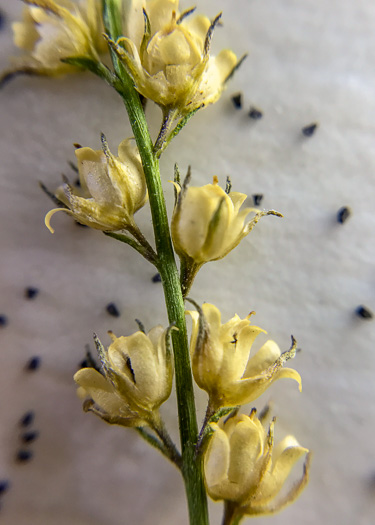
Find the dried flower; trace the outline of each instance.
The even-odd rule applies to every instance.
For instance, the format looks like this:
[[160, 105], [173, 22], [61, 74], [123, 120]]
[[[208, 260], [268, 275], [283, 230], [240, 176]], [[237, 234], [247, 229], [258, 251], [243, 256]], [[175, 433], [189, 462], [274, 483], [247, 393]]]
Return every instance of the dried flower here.
[[[213, 433], [205, 453], [204, 464], [206, 485], [209, 495], [215, 500], [226, 500], [234, 516], [271, 514], [278, 511], [295, 500], [308, 482], [310, 455], [308, 449], [301, 447], [293, 436], [286, 436], [274, 450], [274, 441], [273, 432], [274, 420], [267, 432], [253, 410], [250, 416], [241, 414], [227, 419], [224, 423], [210, 423]], [[277, 498], [296, 462], [305, 455], [307, 456], [302, 477], [284, 497]]]
[[140, 421], [149, 422], [153, 420], [154, 413], [169, 396], [171, 392], [173, 375], [173, 364], [168, 339], [169, 329], [165, 330], [160, 326], [156, 326], [147, 335], [139, 331], [128, 337], [116, 337], [110, 332], [113, 341], [107, 351], [95, 335], [95, 341], [101, 361], [104, 375], [92, 368], [83, 368], [75, 374], [74, 379], [90, 398], [88, 407], [108, 422], [120, 424], [127, 426], [139, 426]]
[[62, 63], [61, 59], [73, 57], [86, 57], [97, 58], [99, 53], [103, 53], [107, 47], [105, 40], [102, 34], [104, 30], [101, 15], [101, 0], [81, 0], [77, 3], [69, 0], [23, 0], [30, 6], [25, 6], [23, 14], [23, 21], [13, 23], [14, 39], [15, 45], [25, 51], [24, 55], [15, 61], [14, 72], [25, 70], [46, 75], [57, 75], [77, 71], [75, 67]]
[[50, 225], [50, 218], [58, 211], [64, 211], [74, 216], [77, 221], [93, 228], [105, 231], [114, 231], [134, 226], [134, 213], [144, 205], [147, 199], [147, 192], [145, 179], [139, 153], [134, 141], [130, 139], [126, 139], [119, 145], [117, 158], [110, 151], [104, 136], [102, 135], [103, 150], [96, 151], [86, 147], [77, 149], [75, 153], [78, 161], [80, 188], [74, 188], [66, 182], [56, 191], [56, 197], [69, 208], [57, 208], [52, 210], [46, 215], [45, 222], [50, 231], [55, 232]]
[[144, 96], [152, 100], [166, 110], [177, 109], [181, 116], [198, 108], [214, 102], [219, 98], [226, 82], [238, 65], [236, 56], [232, 51], [223, 50], [215, 57], [209, 56], [210, 44], [213, 31], [221, 15], [212, 22], [203, 15], [188, 17], [195, 9], [190, 9], [182, 13], [178, 11], [179, 0], [132, 0], [125, 21], [124, 37], [115, 42], [110, 42], [125, 65], [135, 84], [136, 89]]
[[237, 314], [225, 324], [221, 324], [221, 314], [218, 308], [211, 304], [205, 303], [201, 308], [193, 302], [198, 311], [187, 311], [193, 322], [190, 349], [194, 379], [200, 388], [206, 391], [209, 395], [211, 407], [216, 410], [221, 407], [241, 405], [248, 403], [256, 399], [275, 381], [281, 378], [290, 378], [296, 380], [301, 391], [301, 377], [295, 369], [283, 368], [284, 362], [294, 357], [296, 349], [296, 343], [294, 339], [290, 350], [281, 354], [279, 347], [274, 341], [268, 340], [258, 351], [254, 356], [250, 356], [252, 344], [258, 335], [266, 332], [260, 328], [250, 324], [249, 316], [241, 320]]
[[[194, 264], [202, 265], [207, 262], [221, 259], [237, 246], [243, 238], [249, 234], [257, 222], [265, 215], [275, 215], [281, 217], [282, 215], [274, 210], [262, 211], [252, 208], [239, 209], [248, 196], [238, 192], [226, 193], [218, 184], [217, 176], [213, 178], [213, 183], [200, 187], [187, 186], [188, 175], [182, 188], [175, 183], [175, 186], [179, 194], [172, 218], [171, 229], [172, 237], [176, 252], [180, 257], [191, 259]], [[246, 217], [252, 212], [256, 213], [254, 217], [246, 222]]]

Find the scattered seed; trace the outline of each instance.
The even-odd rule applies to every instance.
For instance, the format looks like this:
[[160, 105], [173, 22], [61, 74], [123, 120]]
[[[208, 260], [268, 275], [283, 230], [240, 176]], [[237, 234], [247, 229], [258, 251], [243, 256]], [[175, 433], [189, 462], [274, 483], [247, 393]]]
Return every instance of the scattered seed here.
[[107, 312], [112, 316], [115, 317], [120, 317], [120, 312], [117, 307], [115, 303], [109, 303], [106, 307]]
[[345, 206], [341, 208], [340, 208], [337, 213], [337, 221], [342, 224], [347, 221], [351, 214], [351, 210], [349, 207]]
[[306, 137], [311, 137], [315, 132], [318, 126], [318, 124], [317, 123], [313, 123], [309, 125], [308, 125], [303, 128], [302, 129], [302, 134]]
[[255, 206], [259, 206], [260, 205], [263, 198], [263, 194], [254, 194], [252, 195], [253, 201]]
[[5, 24], [5, 16], [3, 12], [1, 10], [0, 12], [0, 30], [2, 30], [4, 28]]
[[36, 440], [39, 436], [39, 432], [37, 431], [27, 431], [21, 435], [21, 440], [25, 443], [30, 443]]
[[33, 452], [30, 450], [21, 449], [17, 452], [16, 456], [16, 460], [19, 462], [27, 462], [31, 460], [33, 456]]
[[25, 297], [28, 299], [32, 299], [36, 298], [36, 297], [39, 293], [39, 289], [34, 287], [27, 287], [25, 290]]
[[357, 307], [355, 311], [356, 315], [364, 319], [370, 320], [371, 319], [372, 319], [374, 315], [373, 312], [366, 307], [362, 305], [361, 305]]
[[8, 323], [8, 319], [6, 315], [4, 314], [0, 314], [0, 327], [5, 327]]
[[38, 356], [33, 356], [28, 362], [26, 366], [26, 370], [30, 371], [34, 371], [36, 370], [40, 367], [41, 363], [41, 358]]
[[26, 427], [32, 424], [34, 420], [35, 414], [33, 411], [27, 411], [22, 417], [20, 421], [20, 425], [24, 427]]
[[249, 112], [248, 114], [251, 119], [258, 120], [262, 118], [263, 117], [263, 113], [258, 109], [254, 107], [251, 107]]
[[232, 96], [232, 100], [233, 104], [236, 109], [241, 109], [242, 107], [242, 93], [239, 93]]
[[0, 495], [1, 495], [8, 491], [10, 486], [10, 482], [7, 480], [0, 480]]
[[161, 278], [160, 273], [156, 273], [152, 278], [153, 279], [151, 279], [153, 283], [157, 283], [161, 282]]

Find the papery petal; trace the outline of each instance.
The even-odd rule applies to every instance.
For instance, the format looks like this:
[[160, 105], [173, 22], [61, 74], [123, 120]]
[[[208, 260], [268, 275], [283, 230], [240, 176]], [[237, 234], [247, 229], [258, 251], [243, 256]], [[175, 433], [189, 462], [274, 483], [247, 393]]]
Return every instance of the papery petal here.
[[229, 466], [230, 456], [230, 448], [229, 441], [225, 432], [215, 423], [211, 423], [210, 425], [214, 433], [210, 440], [205, 456], [205, 460], [204, 464], [206, 483], [209, 488], [214, 486], [226, 479]]

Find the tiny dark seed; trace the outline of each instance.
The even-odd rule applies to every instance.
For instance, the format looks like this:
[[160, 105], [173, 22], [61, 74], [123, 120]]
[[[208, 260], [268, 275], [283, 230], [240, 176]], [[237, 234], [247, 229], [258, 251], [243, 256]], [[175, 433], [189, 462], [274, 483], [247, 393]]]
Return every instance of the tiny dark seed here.
[[33, 456], [33, 452], [29, 450], [22, 449], [18, 451], [16, 455], [16, 460], [19, 462], [27, 462], [31, 460]]
[[0, 495], [1, 495], [8, 491], [10, 486], [10, 482], [7, 480], [0, 480]]
[[315, 132], [317, 128], [318, 124], [317, 123], [313, 123], [309, 125], [308, 125], [303, 128], [302, 129], [302, 134], [306, 137], [311, 137]]
[[368, 320], [372, 319], [374, 315], [373, 312], [366, 307], [362, 305], [361, 305], [356, 308], [355, 313], [360, 317]]
[[20, 425], [24, 427], [26, 427], [32, 424], [34, 420], [35, 414], [33, 411], [27, 411], [22, 417], [20, 421]]
[[151, 278], [153, 279], [151, 279], [153, 283], [157, 283], [161, 282], [161, 277], [159, 273], [157, 273]]
[[252, 195], [253, 201], [255, 206], [259, 206], [260, 205], [263, 198], [263, 194], [254, 194]]
[[120, 317], [120, 312], [117, 307], [115, 303], [109, 303], [106, 307], [107, 312], [112, 316], [115, 317]]
[[0, 13], [0, 29], [1, 31], [4, 27], [5, 23], [5, 16], [1, 10]]
[[232, 96], [232, 100], [233, 104], [236, 109], [241, 109], [242, 107], [242, 93], [239, 93]]
[[32, 299], [36, 298], [36, 297], [39, 293], [39, 289], [38, 289], [34, 287], [27, 287], [25, 290], [25, 297], [28, 299]]
[[5, 327], [8, 323], [8, 319], [6, 315], [4, 314], [0, 314], [0, 327]]
[[28, 362], [26, 366], [26, 370], [30, 371], [34, 371], [36, 370], [40, 367], [41, 363], [41, 358], [38, 356], [33, 356]]
[[263, 117], [263, 113], [261, 111], [254, 107], [251, 107], [248, 115], [251, 119], [258, 120], [262, 118]]
[[345, 206], [341, 208], [340, 208], [337, 213], [337, 221], [342, 224], [347, 221], [351, 214], [351, 211], [349, 207]]
[[30, 443], [36, 440], [39, 436], [39, 432], [37, 431], [27, 431], [21, 435], [21, 440], [25, 443]]

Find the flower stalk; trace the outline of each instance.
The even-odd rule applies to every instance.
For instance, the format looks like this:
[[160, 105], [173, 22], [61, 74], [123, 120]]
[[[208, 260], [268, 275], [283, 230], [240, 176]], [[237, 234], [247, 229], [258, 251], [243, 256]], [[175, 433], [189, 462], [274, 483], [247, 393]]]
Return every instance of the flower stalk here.
[[[207, 501], [202, 472], [201, 458], [194, 458], [198, 432], [191, 370], [183, 300], [178, 272], [173, 251], [165, 202], [161, 183], [158, 159], [155, 154], [139, 95], [135, 90], [131, 79], [113, 51], [111, 52], [114, 68], [124, 88], [121, 93], [141, 158], [147, 185], [154, 230], [156, 250], [158, 259], [157, 266], [162, 282], [169, 322], [174, 323], [178, 330], [173, 330], [171, 335], [174, 352], [177, 396], [182, 460], [182, 473], [185, 484], [191, 524], [208, 525]], [[121, 35], [119, 24], [118, 6], [115, 0], [103, 0], [104, 24], [109, 37], [116, 41]]]

